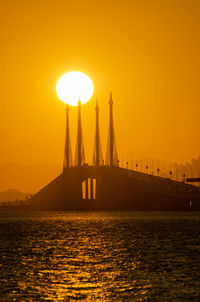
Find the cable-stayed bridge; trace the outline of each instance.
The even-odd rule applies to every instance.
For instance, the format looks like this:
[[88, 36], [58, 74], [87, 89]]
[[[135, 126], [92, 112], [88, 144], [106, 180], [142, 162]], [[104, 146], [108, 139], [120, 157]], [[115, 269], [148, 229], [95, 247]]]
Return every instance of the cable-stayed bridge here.
[[69, 107], [66, 105], [66, 129], [65, 150], [63, 166], [63, 172], [28, 201], [27, 207], [34, 209], [55, 210], [200, 210], [200, 188], [184, 183], [161, 177], [157, 174], [157, 176], [128, 169], [119, 167], [113, 119], [113, 103], [112, 94], [110, 94], [109, 105], [109, 132], [106, 156], [105, 160], [103, 159], [100, 136], [99, 115], [99, 107], [97, 101], [95, 110], [96, 114], [96, 121], [95, 142], [93, 158], [93, 165], [88, 165], [85, 161], [85, 155], [81, 119], [81, 104], [79, 101], [78, 108], [77, 139], [75, 155], [73, 163], [72, 156], [70, 138]]

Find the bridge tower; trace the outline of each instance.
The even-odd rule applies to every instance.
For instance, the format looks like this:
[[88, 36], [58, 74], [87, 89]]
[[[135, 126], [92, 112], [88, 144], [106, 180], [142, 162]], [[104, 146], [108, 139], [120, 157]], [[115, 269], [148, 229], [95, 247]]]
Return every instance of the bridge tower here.
[[98, 100], [96, 100], [96, 109], [95, 107], [96, 115], [96, 125], [95, 138], [95, 142], [93, 158], [93, 163], [95, 166], [99, 166], [103, 164], [103, 157], [102, 153], [100, 137], [99, 122], [99, 111]]
[[81, 121], [81, 102], [79, 98], [78, 105], [78, 119], [77, 136], [77, 140], [75, 156], [75, 166], [81, 167], [85, 162], [85, 156], [83, 140], [82, 130]]
[[107, 148], [106, 157], [106, 164], [110, 166], [110, 167], [117, 166], [118, 166], [118, 158], [116, 144], [114, 129], [113, 120], [113, 104], [112, 93], [110, 93], [109, 105], [110, 109], [109, 116], [109, 131]]
[[72, 166], [72, 155], [70, 139], [69, 122], [69, 106], [70, 105], [66, 104], [66, 130], [65, 147], [64, 157], [63, 168], [63, 172], [66, 168], [70, 168], [68, 167]]

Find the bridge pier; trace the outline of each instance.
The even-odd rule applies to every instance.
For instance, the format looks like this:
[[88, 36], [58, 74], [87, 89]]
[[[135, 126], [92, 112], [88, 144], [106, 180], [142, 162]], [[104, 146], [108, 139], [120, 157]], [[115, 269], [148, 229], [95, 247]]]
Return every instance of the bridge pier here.
[[82, 195], [81, 193], [82, 199], [86, 199], [95, 200], [96, 196], [96, 178], [92, 177], [88, 177], [84, 180], [82, 180]]
[[88, 184], [88, 177], [85, 182], [85, 198], [88, 199], [89, 199], [89, 195]]
[[94, 183], [93, 178], [90, 178], [90, 199], [92, 199], [93, 201], [94, 197], [94, 187], [93, 189]]

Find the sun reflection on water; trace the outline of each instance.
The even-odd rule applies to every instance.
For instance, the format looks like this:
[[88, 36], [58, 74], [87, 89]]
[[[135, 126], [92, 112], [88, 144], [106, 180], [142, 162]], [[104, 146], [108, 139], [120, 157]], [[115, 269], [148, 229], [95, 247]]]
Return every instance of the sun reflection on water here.
[[[192, 238], [187, 239], [189, 233], [185, 231], [180, 234], [185, 238], [183, 242], [175, 235], [175, 229], [180, 233], [180, 220], [174, 220], [174, 230], [172, 223], [168, 231], [168, 219], [161, 220], [153, 218], [146, 218], [131, 214], [119, 214], [104, 213], [62, 214], [38, 213], [31, 217], [26, 214], [17, 217], [14, 223], [4, 221], [1, 225], [1, 264], [4, 268], [1, 278], [4, 289], [5, 301], [14, 301], [13, 298], [20, 297], [21, 301], [38, 301], [42, 300], [53, 301], [72, 301], [76, 300], [89, 301], [149, 301], [149, 297], [153, 300], [158, 297], [161, 286], [169, 291], [175, 287], [174, 280], [183, 268], [189, 284], [192, 282], [195, 287], [199, 279], [193, 273], [193, 277], [189, 275], [188, 264], [181, 253], [181, 247], [188, 239], [191, 246]], [[176, 266], [175, 256], [182, 261], [182, 266]], [[189, 231], [193, 222], [186, 227]], [[169, 247], [178, 246], [177, 250]], [[197, 225], [200, 220], [196, 220]]]

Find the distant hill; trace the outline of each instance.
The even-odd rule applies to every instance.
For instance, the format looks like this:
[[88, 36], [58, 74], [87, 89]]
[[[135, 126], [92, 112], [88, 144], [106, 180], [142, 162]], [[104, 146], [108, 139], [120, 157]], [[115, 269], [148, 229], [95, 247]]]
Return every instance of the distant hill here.
[[31, 193], [22, 193], [21, 191], [17, 190], [9, 190], [1, 192], [0, 193], [0, 202], [9, 201], [23, 200], [24, 200], [31, 195], [29, 194]]
[[34, 193], [51, 181], [54, 178], [61, 173], [61, 167], [55, 165], [45, 164], [41, 164], [33, 166], [26, 166], [21, 164], [13, 163], [4, 163], [0, 165], [0, 192], [7, 191], [13, 189], [18, 190], [22, 192], [27, 192]]

